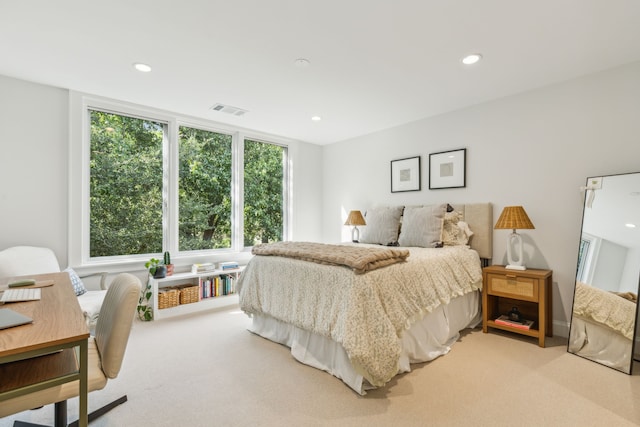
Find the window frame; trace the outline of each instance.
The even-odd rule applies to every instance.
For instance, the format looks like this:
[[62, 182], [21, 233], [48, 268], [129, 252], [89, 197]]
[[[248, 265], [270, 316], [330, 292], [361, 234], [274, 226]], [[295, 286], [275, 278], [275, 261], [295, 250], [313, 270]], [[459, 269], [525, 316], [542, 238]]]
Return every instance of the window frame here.
[[[188, 264], [202, 261], [241, 260], [249, 255], [251, 248], [243, 246], [244, 164], [244, 140], [249, 139], [284, 147], [283, 176], [283, 240], [291, 240], [291, 141], [286, 139], [212, 121], [168, 112], [153, 108], [76, 92], [70, 92], [69, 149], [69, 176], [68, 255], [69, 265], [84, 271], [130, 271], [131, 267], [142, 269], [144, 263], [152, 256], [156, 257], [161, 254], [122, 255], [107, 257], [89, 257], [90, 238], [89, 207], [90, 114], [89, 109], [161, 122], [165, 127], [165, 135], [163, 143], [163, 250], [170, 250], [175, 264]], [[232, 177], [231, 181], [232, 215], [231, 222], [232, 242], [230, 248], [195, 251], [178, 251], [178, 211], [178, 192], [179, 130], [181, 126], [230, 135], [232, 139]]]

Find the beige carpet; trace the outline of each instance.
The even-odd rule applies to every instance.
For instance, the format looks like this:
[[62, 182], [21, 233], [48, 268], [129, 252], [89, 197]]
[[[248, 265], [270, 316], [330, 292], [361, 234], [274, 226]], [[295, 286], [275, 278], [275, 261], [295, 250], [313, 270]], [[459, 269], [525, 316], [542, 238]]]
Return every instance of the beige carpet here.
[[[539, 348], [535, 340], [494, 332], [485, 335], [478, 329], [466, 333], [447, 355], [432, 362], [415, 366], [412, 372], [397, 377], [384, 388], [359, 396], [337, 379], [325, 373], [296, 362], [286, 348], [249, 333], [246, 328], [250, 319], [235, 309], [146, 323], [135, 321], [121, 375], [104, 389], [91, 394], [89, 400], [90, 410], [126, 392], [130, 400], [95, 422], [91, 426], [433, 426], [617, 426], [640, 425], [640, 375], [629, 376], [567, 353], [564, 340], [560, 338], [551, 339], [547, 348]], [[0, 419], [0, 426], [11, 426], [14, 419], [51, 424], [54, 409], [50, 406]], [[69, 402], [70, 419], [77, 417], [77, 399]]]

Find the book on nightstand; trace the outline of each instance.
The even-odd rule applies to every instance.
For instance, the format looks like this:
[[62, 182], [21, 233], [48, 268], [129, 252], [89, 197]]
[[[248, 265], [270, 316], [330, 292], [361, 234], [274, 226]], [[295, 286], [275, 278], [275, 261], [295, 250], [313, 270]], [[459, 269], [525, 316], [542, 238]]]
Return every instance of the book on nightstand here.
[[499, 325], [504, 325], [520, 329], [529, 330], [532, 326], [534, 322], [531, 320], [526, 320], [516, 321], [512, 320], [506, 315], [502, 315], [493, 321]]

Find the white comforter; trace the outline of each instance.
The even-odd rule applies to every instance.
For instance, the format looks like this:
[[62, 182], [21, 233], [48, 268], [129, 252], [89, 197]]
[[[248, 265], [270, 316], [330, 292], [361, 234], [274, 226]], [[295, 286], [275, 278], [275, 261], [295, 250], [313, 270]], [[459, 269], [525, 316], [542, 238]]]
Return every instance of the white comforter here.
[[416, 321], [439, 305], [448, 303], [452, 298], [480, 289], [482, 275], [478, 253], [463, 246], [433, 249], [413, 247], [407, 262], [386, 267], [358, 276], [345, 267], [324, 265], [287, 258], [256, 256], [251, 260], [238, 283], [240, 306], [247, 313], [265, 314], [298, 327], [330, 338], [342, 345], [355, 369], [374, 386], [382, 386], [398, 373], [398, 361], [401, 351], [398, 337]]

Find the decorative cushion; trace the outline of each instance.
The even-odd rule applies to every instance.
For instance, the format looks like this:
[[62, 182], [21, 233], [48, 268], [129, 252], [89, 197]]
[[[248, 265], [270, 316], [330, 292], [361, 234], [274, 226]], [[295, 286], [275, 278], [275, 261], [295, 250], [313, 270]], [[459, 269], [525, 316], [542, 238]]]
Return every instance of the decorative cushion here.
[[71, 268], [68, 268], [63, 271], [68, 273], [75, 292], [77, 296], [83, 295], [83, 294], [87, 292], [87, 290], [84, 285], [82, 281], [75, 271]]
[[402, 223], [402, 229], [399, 240], [399, 245], [405, 247], [436, 247], [441, 243], [442, 239], [443, 222], [447, 204], [441, 204], [435, 205], [412, 207], [405, 208]]
[[462, 213], [455, 211], [451, 211], [446, 213], [445, 212], [442, 236], [442, 241], [445, 247], [446, 246], [467, 245], [470, 237], [473, 233], [466, 222], [462, 221]]
[[378, 207], [367, 210], [365, 214], [366, 225], [360, 229], [360, 242], [365, 243], [387, 245], [392, 246], [397, 244], [401, 217], [404, 207], [398, 206], [396, 207]]

